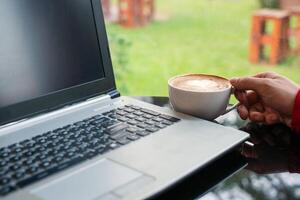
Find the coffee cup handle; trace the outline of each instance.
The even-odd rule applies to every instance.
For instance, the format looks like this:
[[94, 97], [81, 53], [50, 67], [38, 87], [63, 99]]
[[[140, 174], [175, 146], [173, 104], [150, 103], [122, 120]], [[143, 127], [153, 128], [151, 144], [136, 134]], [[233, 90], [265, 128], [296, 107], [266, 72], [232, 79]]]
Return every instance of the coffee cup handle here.
[[236, 109], [240, 104], [241, 103], [235, 103], [237, 104], [227, 107], [226, 111], [221, 115], [224, 115]]
[[[234, 110], [240, 105], [242, 104], [239, 103], [237, 103], [233, 105], [228, 107], [227, 108], [223, 114], [224, 115]], [[234, 94], [235, 89], [236, 88], [232, 87], [231, 92], [231, 94]]]

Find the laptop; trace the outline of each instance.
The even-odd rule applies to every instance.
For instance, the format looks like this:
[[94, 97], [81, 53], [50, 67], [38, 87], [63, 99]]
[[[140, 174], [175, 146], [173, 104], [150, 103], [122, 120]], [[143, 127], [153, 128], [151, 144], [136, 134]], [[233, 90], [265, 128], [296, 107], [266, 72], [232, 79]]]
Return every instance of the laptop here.
[[149, 198], [163, 191], [184, 178], [242, 143], [248, 138], [248, 134], [189, 116], [126, 97], [121, 97], [116, 87], [100, 0], [0, 0], [0, 161], [0, 199], [29, 200], [71, 200], [140, 199]]

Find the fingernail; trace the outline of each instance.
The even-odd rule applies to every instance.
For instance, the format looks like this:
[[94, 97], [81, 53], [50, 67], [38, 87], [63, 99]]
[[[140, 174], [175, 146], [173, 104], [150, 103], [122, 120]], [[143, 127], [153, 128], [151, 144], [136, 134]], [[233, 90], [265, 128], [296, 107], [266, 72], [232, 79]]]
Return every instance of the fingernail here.
[[230, 79], [231, 84], [235, 84], [237, 82], [238, 78], [234, 78], [236, 77]]
[[245, 105], [243, 104], [241, 104], [240, 107], [242, 109], [245, 111], [247, 111], [247, 109]]

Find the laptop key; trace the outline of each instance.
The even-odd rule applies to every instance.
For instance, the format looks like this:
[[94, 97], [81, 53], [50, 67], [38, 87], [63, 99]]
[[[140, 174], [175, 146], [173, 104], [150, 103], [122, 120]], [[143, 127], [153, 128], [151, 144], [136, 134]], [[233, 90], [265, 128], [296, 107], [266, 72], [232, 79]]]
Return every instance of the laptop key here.
[[16, 189], [14, 188], [16, 187], [8, 186], [3, 186], [5, 187], [0, 187], [0, 195], [3, 196]]
[[132, 105], [131, 108], [135, 109], [136, 110], [140, 110], [141, 108], [137, 106]]
[[135, 120], [131, 120], [127, 122], [128, 124], [133, 125], [137, 125], [139, 122]]
[[158, 128], [154, 127], [146, 127], [146, 131], [153, 132], [155, 132], [159, 130]]
[[150, 133], [146, 131], [139, 131], [135, 132], [136, 135], [144, 137], [145, 136], [149, 135]]
[[127, 114], [126, 112], [122, 111], [117, 111], [116, 114], [123, 116]]
[[142, 112], [155, 116], [159, 116], [160, 114], [160, 113], [146, 109], [141, 109]]
[[160, 115], [160, 117], [167, 120], [172, 122], [176, 122], [180, 121], [180, 119], [166, 115]]
[[119, 146], [121, 146], [116, 143], [113, 143], [108, 146], [112, 149], [115, 149], [119, 147]]
[[130, 134], [127, 136], [128, 139], [134, 141], [140, 139], [140, 137], [136, 135]]
[[114, 134], [129, 127], [127, 124], [123, 123], [118, 123], [104, 131], [109, 134]]
[[126, 130], [131, 133], [136, 133], [134, 132], [140, 131], [140, 128], [135, 127], [131, 127]]
[[126, 145], [126, 144], [130, 143], [130, 139], [129, 141], [127, 138], [124, 138], [116, 140], [117, 142], [118, 143], [122, 145]]
[[143, 117], [147, 119], [151, 119], [155, 116], [148, 114], [144, 114]]
[[144, 114], [144, 113], [140, 111], [136, 111], [132, 114], [139, 116], [143, 116]]
[[10, 178], [6, 176], [2, 177], [1, 176], [0, 185], [5, 185], [9, 183], [10, 182]]
[[109, 117], [113, 119], [116, 119], [117, 117], [117, 115], [115, 114], [110, 114]]
[[129, 133], [128, 133], [124, 131], [123, 131], [121, 132], [120, 132], [114, 135], [110, 136], [111, 139], [116, 140], [121, 139], [126, 137]]
[[173, 122], [167, 120], [163, 120], [162, 123], [166, 125], [168, 125], [168, 126], [173, 124]]
[[121, 116], [122, 117], [117, 117], [118, 120], [122, 122], [126, 122], [130, 120], [129, 118]]
[[121, 123], [119, 121], [115, 120], [110, 120], [102, 124], [102, 127], [108, 129], [112, 129], [114, 127], [119, 125]]
[[150, 120], [149, 120], [144, 122], [149, 125], [155, 125], [157, 123]]
[[97, 154], [96, 150], [90, 149], [87, 150], [83, 153], [82, 153], [85, 158], [91, 158], [97, 155]]
[[163, 122], [165, 119], [159, 117], [155, 117], [157, 118], [152, 119], [153, 121], [158, 122]]
[[142, 117], [139, 117], [135, 119], [140, 122], [146, 122], [144, 121], [148, 120]]
[[136, 125], [140, 128], [146, 129], [145, 128], [149, 126], [143, 123], [140, 124], [138, 124]]
[[126, 108], [122, 110], [129, 113], [133, 113], [135, 110], [131, 108]]
[[4, 167], [3, 166], [7, 165], [7, 161], [5, 160], [1, 160], [0, 163], [0, 167]]
[[168, 127], [166, 126], [168, 125], [160, 124], [155, 124], [155, 126], [161, 129]]
[[125, 116], [128, 118], [133, 119], [137, 118], [136, 117], [136, 116], [137, 115], [129, 114]]

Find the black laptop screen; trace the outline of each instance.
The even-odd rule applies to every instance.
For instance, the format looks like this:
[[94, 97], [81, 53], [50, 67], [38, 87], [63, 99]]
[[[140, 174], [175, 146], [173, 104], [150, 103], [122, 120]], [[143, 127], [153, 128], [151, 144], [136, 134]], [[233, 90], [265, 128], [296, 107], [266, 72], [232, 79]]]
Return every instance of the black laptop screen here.
[[0, 13], [0, 108], [48, 95], [52, 93], [100, 79], [104, 77], [104, 72], [95, 24], [91, 2], [87, 0], [1, 0]]

